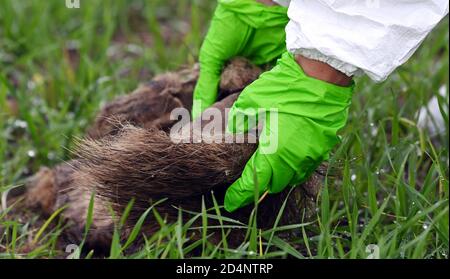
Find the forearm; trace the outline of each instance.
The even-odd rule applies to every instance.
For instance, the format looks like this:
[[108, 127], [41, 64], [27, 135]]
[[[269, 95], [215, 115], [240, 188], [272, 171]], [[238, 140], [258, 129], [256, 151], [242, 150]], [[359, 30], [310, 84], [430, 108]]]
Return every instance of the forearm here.
[[301, 55], [295, 55], [295, 59], [297, 63], [303, 70], [305, 74], [311, 77], [333, 84], [341, 86], [349, 86], [352, 81], [352, 77], [345, 74], [332, 67], [326, 63], [311, 59], [305, 57]]

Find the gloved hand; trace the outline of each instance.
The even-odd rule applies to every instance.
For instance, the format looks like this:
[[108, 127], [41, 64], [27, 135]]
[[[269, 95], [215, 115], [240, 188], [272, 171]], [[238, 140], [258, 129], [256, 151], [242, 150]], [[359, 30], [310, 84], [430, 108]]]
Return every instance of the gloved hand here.
[[280, 6], [267, 6], [253, 0], [220, 0], [214, 15], [208, 32], [201, 48], [199, 57], [200, 67], [200, 75], [194, 91], [194, 102], [192, 112], [194, 119], [200, 115], [202, 111], [213, 104], [216, 100], [221, 71], [226, 61], [237, 56], [246, 57], [256, 65], [261, 65], [273, 61], [280, 56], [285, 50], [285, 33], [284, 29], [288, 21], [287, 12], [287, 8]]
[[[267, 111], [272, 108], [278, 109], [278, 122], [272, 123], [266, 118], [263, 128], [259, 146], [245, 167], [241, 177], [230, 186], [225, 195], [225, 209], [231, 212], [254, 201], [255, 189], [261, 194], [267, 190], [271, 193], [281, 192], [288, 185], [294, 185], [304, 182], [323, 160], [328, 159], [328, 154], [338, 141], [337, 131], [345, 125], [354, 87], [353, 81], [349, 87], [339, 86], [307, 76], [295, 60], [292, 54], [286, 52], [278, 61], [276, 66], [270, 71], [263, 74], [243, 91], [229, 112], [228, 128], [229, 132], [244, 132], [248, 129], [246, 121], [239, 121], [243, 115], [256, 117], [250, 109], [263, 109]], [[277, 146], [275, 153], [264, 152], [268, 145]], [[272, 115], [273, 111], [265, 114]], [[262, 140], [267, 144], [261, 145]]]

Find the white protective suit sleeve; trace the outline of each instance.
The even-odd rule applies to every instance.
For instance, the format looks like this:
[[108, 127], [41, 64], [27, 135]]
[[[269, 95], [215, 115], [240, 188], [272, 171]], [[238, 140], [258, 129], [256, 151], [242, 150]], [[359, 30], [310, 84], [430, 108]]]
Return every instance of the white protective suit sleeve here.
[[282, 6], [288, 7], [291, 0], [272, 0]]
[[291, 53], [300, 54], [306, 57], [324, 62], [350, 76], [357, 76], [365, 73], [376, 82], [380, 82], [384, 80], [399, 66], [406, 62], [416, 50], [428, 34], [449, 11], [449, 0], [293, 0], [288, 4], [286, 0], [274, 0], [281, 5], [289, 5], [288, 13], [290, 20], [286, 28], [286, 40], [287, 48]]

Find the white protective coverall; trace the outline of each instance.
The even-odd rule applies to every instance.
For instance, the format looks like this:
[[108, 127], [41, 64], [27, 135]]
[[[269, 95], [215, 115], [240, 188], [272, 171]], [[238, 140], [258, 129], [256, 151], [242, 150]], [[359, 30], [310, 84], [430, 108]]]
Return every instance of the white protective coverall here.
[[328, 64], [349, 76], [359, 76], [365, 73], [374, 81], [379, 82], [384, 80], [399, 66], [406, 62], [417, 49], [426, 36], [449, 11], [449, 0], [443, 0], [285, 0], [273, 0], [281, 5], [288, 6], [288, 15], [290, 20], [286, 28], [286, 43], [288, 51], [294, 54], [300, 54], [308, 58], [321, 61]]

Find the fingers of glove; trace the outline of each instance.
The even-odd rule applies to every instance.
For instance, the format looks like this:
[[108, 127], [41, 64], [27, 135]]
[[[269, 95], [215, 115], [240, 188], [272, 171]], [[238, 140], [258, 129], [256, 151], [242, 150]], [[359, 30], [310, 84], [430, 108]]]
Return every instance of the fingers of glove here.
[[[335, 127], [329, 127], [327, 123], [325, 124], [306, 117], [283, 113], [279, 115], [278, 127], [274, 126], [271, 132], [279, 134], [274, 162], [276, 162], [278, 173], [281, 174], [284, 167], [292, 170], [292, 175], [286, 184], [294, 185], [304, 182], [309, 176], [325, 158], [338, 141], [336, 136], [337, 130]], [[271, 189], [274, 192], [280, 192], [285, 186], [286, 181], [279, 183], [274, 180]], [[282, 175], [279, 180], [283, 180], [286, 176]], [[268, 156], [269, 160], [272, 155]]]
[[258, 110], [251, 107], [247, 108], [241, 108], [237, 106], [233, 106], [230, 111], [229, 114], [227, 126], [227, 131], [230, 133], [246, 133], [250, 130], [257, 126], [258, 122]]
[[199, 60], [201, 67], [205, 68], [204, 70], [220, 72], [224, 62], [241, 53], [250, 37], [252, 28], [239, 19], [234, 13], [225, 9], [219, 5], [213, 18], [207, 34], [202, 45], [200, 52]]
[[226, 192], [224, 204], [227, 211], [231, 212], [241, 207], [249, 204], [255, 201], [256, 194], [261, 195], [267, 190], [272, 177], [272, 167], [265, 157], [257, 150], [252, 156], [250, 160], [248, 161], [240, 178], [231, 185]]
[[277, 90], [277, 88], [270, 88], [266, 78], [270, 72], [264, 74], [258, 79], [244, 89], [230, 110], [227, 125], [227, 131], [231, 133], [244, 133], [256, 127], [261, 120], [265, 119], [265, 112], [271, 107], [271, 103], [275, 102], [275, 99], [266, 99], [266, 90]]
[[233, 12], [228, 11], [219, 5], [217, 9], [208, 32], [201, 48], [199, 57], [200, 67], [199, 79], [194, 90], [194, 101], [199, 101], [200, 103], [193, 103], [193, 119], [200, 116], [201, 112], [210, 106], [216, 101], [221, 72], [226, 61], [238, 55], [244, 47], [251, 32], [251, 28], [243, 22], [237, 18]]

